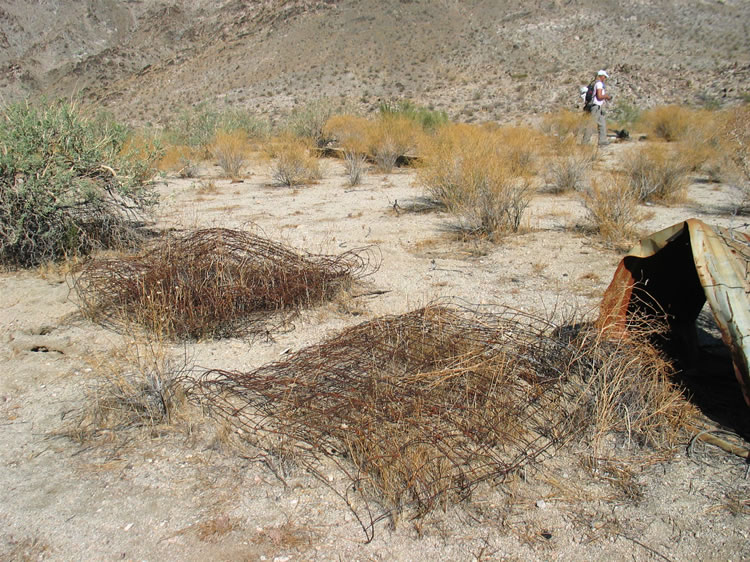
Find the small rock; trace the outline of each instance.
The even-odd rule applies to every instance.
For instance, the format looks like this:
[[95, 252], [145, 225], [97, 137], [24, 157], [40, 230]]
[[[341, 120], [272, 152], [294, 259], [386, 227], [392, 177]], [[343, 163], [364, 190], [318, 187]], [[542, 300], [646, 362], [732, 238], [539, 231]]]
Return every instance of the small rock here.
[[536, 501], [536, 507], [540, 509], [545, 509], [546, 507], [546, 502], [542, 499]]

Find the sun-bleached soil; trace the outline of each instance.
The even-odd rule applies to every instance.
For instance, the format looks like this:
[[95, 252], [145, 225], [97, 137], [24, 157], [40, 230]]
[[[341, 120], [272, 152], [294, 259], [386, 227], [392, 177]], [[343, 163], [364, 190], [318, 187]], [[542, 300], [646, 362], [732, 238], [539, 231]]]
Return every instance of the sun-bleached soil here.
[[[474, 560], [689, 559], [738, 560], [750, 558], [750, 482], [745, 461], [698, 442], [688, 456], [688, 443], [669, 460], [643, 462], [629, 481], [587, 468], [584, 451], [574, 443], [535, 470], [477, 490], [470, 501], [422, 519], [379, 522], [370, 544], [349, 508], [325, 485], [301, 470], [282, 477], [240, 453], [216, 426], [198, 416], [151, 433], [135, 431], [100, 441], [79, 443], [59, 434], [82, 405], [104, 362], [127, 344], [129, 338], [81, 318], [68, 276], [59, 268], [0, 274], [0, 526], [0, 558], [14, 560]], [[361, 185], [348, 188], [340, 161], [325, 159], [322, 181], [294, 189], [272, 186], [267, 164], [251, 164], [240, 183], [221, 179], [218, 168], [206, 168], [197, 179], [165, 178], [158, 187], [162, 198], [156, 216], [158, 227], [189, 228], [212, 226], [259, 229], [269, 237], [313, 253], [335, 253], [373, 244], [381, 258], [381, 267], [346, 296], [302, 313], [288, 327], [265, 338], [206, 341], [168, 347], [166, 351], [200, 369], [217, 368], [246, 371], [318, 342], [344, 328], [384, 314], [399, 314], [441, 298], [514, 308], [546, 316], [567, 308], [592, 318], [621, 256], [578, 227], [586, 223], [585, 211], [575, 194], [534, 196], [521, 232], [494, 244], [456, 237], [448, 213], [408, 211], [423, 194], [413, 170], [400, 169], [391, 174], [368, 173]], [[733, 196], [728, 186], [694, 180], [684, 205], [643, 207], [645, 234], [694, 216], [713, 224], [747, 229], [744, 219], [728, 212]], [[606, 148], [596, 165], [607, 168], [632, 142]]]

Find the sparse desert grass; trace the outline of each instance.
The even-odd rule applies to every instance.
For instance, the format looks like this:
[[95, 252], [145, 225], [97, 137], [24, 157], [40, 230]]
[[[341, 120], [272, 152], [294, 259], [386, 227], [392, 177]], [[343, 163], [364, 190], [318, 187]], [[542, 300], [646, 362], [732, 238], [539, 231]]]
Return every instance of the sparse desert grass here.
[[435, 136], [425, 141], [422, 148], [423, 165], [419, 171], [419, 180], [430, 196], [465, 221], [469, 230], [493, 237], [518, 230], [525, 210], [529, 203], [532, 192], [529, 180], [533, 173], [533, 163], [536, 157], [534, 146], [522, 146], [533, 134], [514, 128], [509, 130], [484, 128], [468, 125], [453, 125], [440, 128]]
[[319, 161], [311, 155], [308, 142], [303, 139], [285, 135], [274, 144], [271, 167], [271, 174], [274, 184], [289, 187], [311, 183], [321, 178], [322, 174]]
[[594, 162], [594, 153], [590, 146], [582, 146], [570, 138], [565, 142], [560, 142], [557, 146], [556, 154], [549, 159], [547, 173], [547, 187], [553, 193], [562, 193], [570, 191], [580, 191], [585, 187]]
[[185, 388], [188, 374], [193, 366], [186, 354], [172, 356], [161, 340], [132, 340], [122, 348], [99, 359], [93, 366], [94, 380], [87, 392], [86, 399], [69, 424], [65, 425], [59, 433], [83, 443], [102, 438], [107, 439], [116, 438], [120, 433], [138, 429], [153, 432], [173, 425], [180, 419], [187, 420], [189, 407], [185, 399]]
[[215, 228], [166, 236], [140, 255], [89, 261], [76, 275], [75, 286], [82, 312], [94, 321], [119, 327], [141, 325], [160, 337], [179, 339], [217, 338], [263, 332], [272, 320], [280, 323], [283, 315], [325, 300], [377, 266], [366, 251], [352, 251], [333, 256], [304, 254], [255, 234], [242, 231]]
[[240, 131], [230, 131], [219, 130], [216, 134], [210, 148], [211, 153], [216, 159], [218, 164], [222, 169], [230, 178], [235, 179], [239, 177], [242, 166], [246, 163], [249, 150], [247, 139], [244, 132]]
[[583, 204], [587, 212], [587, 217], [593, 228], [605, 242], [618, 246], [630, 242], [637, 237], [637, 226], [641, 219], [638, 205], [638, 201], [626, 179], [618, 175], [612, 175], [602, 180], [592, 179], [591, 186], [581, 194]]
[[640, 201], [647, 201], [672, 202], [684, 200], [688, 184], [688, 176], [689, 166], [685, 162], [680, 151], [671, 146], [666, 146], [662, 144], [650, 144], [641, 147], [628, 155], [623, 160], [624, 172], [633, 195]]

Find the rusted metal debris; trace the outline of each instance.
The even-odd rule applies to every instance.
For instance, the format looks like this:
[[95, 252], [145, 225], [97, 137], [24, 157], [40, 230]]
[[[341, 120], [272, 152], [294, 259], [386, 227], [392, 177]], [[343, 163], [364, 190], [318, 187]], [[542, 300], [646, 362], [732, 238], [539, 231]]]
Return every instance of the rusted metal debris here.
[[602, 329], [621, 333], [627, 330], [629, 321], [639, 314], [649, 314], [661, 311], [666, 314], [672, 331], [696, 345], [695, 321], [705, 302], [708, 302], [724, 342], [730, 350], [735, 372], [746, 401], [750, 407], [750, 375], [748, 366], [750, 355], [750, 235], [734, 230], [708, 225], [697, 219], [689, 219], [644, 238], [630, 250], [620, 263], [603, 298], [598, 323]]

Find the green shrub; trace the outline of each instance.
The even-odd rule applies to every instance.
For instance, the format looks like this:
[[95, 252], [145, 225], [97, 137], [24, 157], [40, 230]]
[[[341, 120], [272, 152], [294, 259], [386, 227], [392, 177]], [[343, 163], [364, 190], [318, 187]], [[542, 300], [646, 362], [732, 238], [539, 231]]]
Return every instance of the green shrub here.
[[380, 115], [384, 117], [403, 116], [420, 125], [425, 132], [434, 132], [438, 127], [449, 123], [449, 118], [446, 112], [427, 108], [419, 106], [408, 100], [402, 100], [395, 102], [381, 102], [379, 107]]
[[308, 140], [318, 147], [325, 147], [333, 138], [326, 133], [325, 126], [329, 119], [334, 115], [336, 106], [332, 100], [326, 98], [322, 98], [296, 108], [295, 107], [287, 119], [284, 128], [291, 134], [300, 138]]
[[231, 109], [219, 110], [204, 103], [189, 109], [184, 109], [175, 117], [169, 121], [165, 130], [165, 138], [170, 144], [187, 146], [195, 148], [199, 147], [207, 151], [213, 142], [216, 134], [220, 130], [228, 133], [235, 132], [243, 132], [247, 138], [266, 138], [270, 132], [270, 125], [268, 121], [259, 118], [251, 112], [241, 109]]
[[626, 99], [618, 99], [609, 110], [608, 115], [608, 120], [610, 120], [622, 129], [631, 129], [640, 118], [641, 112], [639, 108], [633, 103]]
[[153, 173], [153, 165], [159, 155], [157, 144], [147, 139], [129, 140], [126, 128], [105, 118], [92, 118], [83, 113], [75, 104], [60, 102], [38, 107], [27, 104], [14, 104], [0, 110], [3, 125], [0, 129], [0, 263], [13, 267], [33, 266], [71, 254], [85, 253], [96, 247], [110, 247], [135, 238], [134, 220], [157, 200], [155, 191], [147, 180]]

